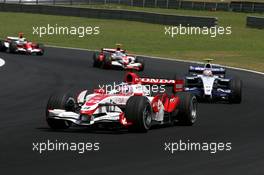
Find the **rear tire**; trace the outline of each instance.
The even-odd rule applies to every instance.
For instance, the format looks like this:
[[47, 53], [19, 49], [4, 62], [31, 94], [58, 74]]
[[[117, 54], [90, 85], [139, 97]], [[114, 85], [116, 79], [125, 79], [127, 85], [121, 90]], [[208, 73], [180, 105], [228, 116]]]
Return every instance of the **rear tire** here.
[[110, 54], [106, 54], [104, 59], [101, 65], [101, 68], [106, 69], [110, 68], [112, 63], [111, 57]]
[[242, 81], [238, 79], [231, 79], [230, 82], [229, 87], [231, 91], [230, 98], [229, 96], [229, 101], [230, 103], [234, 103], [238, 104], [241, 103], [242, 99]]
[[190, 126], [194, 124], [196, 122], [197, 116], [197, 101], [196, 97], [192, 94], [187, 92], [179, 92], [178, 95], [180, 99], [179, 110], [177, 115], [177, 119], [180, 125]]
[[67, 111], [71, 111], [74, 112], [75, 110], [75, 106], [76, 102], [74, 98], [71, 95], [67, 94], [55, 94], [51, 96], [50, 97], [47, 104], [46, 111], [46, 120], [51, 129], [66, 129], [70, 127], [72, 123], [68, 121], [61, 120], [52, 118], [49, 118], [49, 111], [47, 110], [54, 109], [63, 109]]
[[145, 96], [131, 96], [126, 103], [125, 116], [128, 120], [132, 122], [132, 124], [129, 128], [130, 131], [142, 132], [146, 132], [150, 129], [151, 125], [152, 115], [152, 111], [151, 106], [148, 100]]
[[99, 61], [98, 60], [99, 52], [94, 52], [93, 55], [93, 67], [100, 67], [101, 62]]

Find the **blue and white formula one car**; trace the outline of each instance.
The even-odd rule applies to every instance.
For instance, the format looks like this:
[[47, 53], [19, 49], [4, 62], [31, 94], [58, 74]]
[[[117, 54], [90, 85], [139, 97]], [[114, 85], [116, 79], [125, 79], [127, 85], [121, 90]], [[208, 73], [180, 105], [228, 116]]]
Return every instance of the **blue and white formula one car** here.
[[242, 97], [242, 81], [236, 78], [226, 78], [225, 74], [226, 72], [225, 68], [219, 67], [221, 66], [216, 66], [211, 64], [212, 59], [206, 59], [204, 60], [208, 62], [202, 67], [200, 66], [190, 66], [189, 69], [189, 75], [185, 77], [185, 91], [191, 92], [193, 94], [201, 101], [206, 101], [225, 100], [229, 102], [230, 103], [241, 103]]

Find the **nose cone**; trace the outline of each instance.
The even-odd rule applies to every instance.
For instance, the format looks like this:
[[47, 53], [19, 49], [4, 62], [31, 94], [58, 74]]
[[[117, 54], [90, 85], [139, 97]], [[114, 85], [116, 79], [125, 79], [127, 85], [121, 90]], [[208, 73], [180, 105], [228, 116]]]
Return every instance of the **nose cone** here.
[[129, 62], [129, 58], [125, 57], [123, 57], [122, 60], [124, 64], [128, 64]]
[[213, 77], [203, 77], [202, 80], [203, 81], [204, 93], [206, 95], [211, 95], [212, 93], [213, 86], [215, 78]]
[[204, 89], [204, 94], [207, 95], [211, 95], [212, 91], [212, 87], [210, 86], [206, 86]]
[[23, 45], [25, 46], [24, 47], [27, 49], [33, 48], [31, 46], [31, 44], [27, 43]]
[[89, 116], [93, 115], [93, 114], [96, 110], [97, 109], [97, 105], [93, 105], [91, 106], [84, 104], [86, 105], [83, 105], [80, 111], [81, 116], [82, 115]]

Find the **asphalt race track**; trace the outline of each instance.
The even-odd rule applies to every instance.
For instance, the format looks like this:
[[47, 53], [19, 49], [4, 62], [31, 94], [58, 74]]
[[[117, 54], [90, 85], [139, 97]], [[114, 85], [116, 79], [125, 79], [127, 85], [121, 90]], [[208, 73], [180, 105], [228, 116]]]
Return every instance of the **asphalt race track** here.
[[[145, 134], [141, 134], [106, 130], [92, 131], [85, 128], [74, 128], [64, 131], [53, 131], [48, 128], [44, 119], [46, 103], [51, 93], [58, 90], [71, 90], [76, 92], [86, 88], [90, 90], [100, 84], [110, 83], [114, 81], [119, 82], [123, 80], [124, 71], [110, 70], [103, 70], [92, 67], [91, 53], [84, 51], [47, 48], [45, 56], [37, 56], [17, 55], [5, 53], [0, 53], [0, 57], [7, 62], [0, 70], [0, 80], [1, 84], [0, 101], [0, 174], [57, 174], [88, 175], [92, 174], [105, 175], [127, 175], [144, 174], [159, 175], [163, 174], [170, 175], [182, 174], [209, 175], [236, 175], [247, 175], [264, 174], [264, 147], [263, 130], [264, 116], [263, 111], [264, 103], [263, 99], [264, 81], [264, 76], [235, 70], [228, 70], [228, 74], [240, 77], [243, 81], [243, 103], [234, 105], [226, 104], [199, 104], [199, 118], [196, 124], [191, 127], [178, 126], [154, 129]], [[41, 154], [33, 149], [32, 142], [45, 142], [48, 140], [66, 142], [100, 142], [100, 150], [81, 154], [69, 151], [45, 152]], [[214, 154], [208, 152], [196, 151], [176, 152], [172, 154], [164, 150], [164, 142], [178, 142], [181, 140], [195, 142], [232, 142], [232, 151], [220, 151]], [[146, 68], [143, 74], [156, 77], [172, 77], [175, 73], [183, 75], [187, 69], [188, 63], [183, 63], [153, 59], [146, 59]]]

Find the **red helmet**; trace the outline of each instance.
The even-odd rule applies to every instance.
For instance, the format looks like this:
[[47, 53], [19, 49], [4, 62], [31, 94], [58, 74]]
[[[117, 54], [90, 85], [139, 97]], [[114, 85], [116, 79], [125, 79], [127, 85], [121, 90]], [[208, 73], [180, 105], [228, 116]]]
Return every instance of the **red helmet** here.
[[23, 38], [23, 34], [25, 34], [21, 32], [19, 33], [18, 34], [19, 38]]

